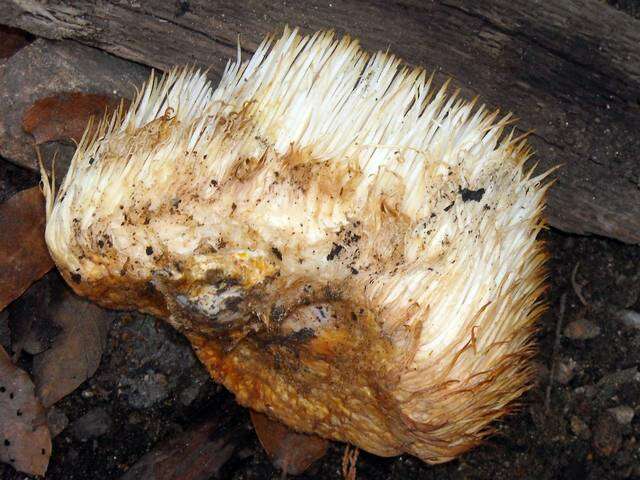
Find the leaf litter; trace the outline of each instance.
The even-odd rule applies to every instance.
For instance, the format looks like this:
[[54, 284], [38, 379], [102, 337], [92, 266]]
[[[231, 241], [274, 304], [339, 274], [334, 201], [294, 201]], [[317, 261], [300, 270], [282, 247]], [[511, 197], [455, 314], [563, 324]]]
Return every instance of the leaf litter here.
[[44, 240], [45, 219], [44, 200], [38, 186], [21, 191], [0, 205], [0, 272], [0, 311], [17, 298], [34, 282], [40, 278], [53, 267], [53, 263]]
[[34, 137], [36, 144], [40, 144], [52, 141], [63, 140], [72, 140], [79, 143], [91, 117], [98, 119], [110, 111], [115, 111], [124, 100], [109, 95], [75, 92], [62, 92], [36, 101], [28, 108], [23, 117], [22, 123], [23, 129]]
[[45, 475], [51, 453], [51, 438], [43, 406], [35, 394], [34, 385], [27, 373], [15, 366], [4, 349], [0, 346], [0, 461], [11, 464], [16, 470], [29, 474], [38, 475]]
[[52, 347], [34, 356], [32, 369], [37, 391], [45, 407], [49, 407], [72, 392], [86, 380], [93, 376], [99, 365], [105, 345], [111, 320], [110, 314], [99, 307], [68, 292], [63, 293], [63, 299], [52, 311], [52, 321], [61, 331], [53, 340]]

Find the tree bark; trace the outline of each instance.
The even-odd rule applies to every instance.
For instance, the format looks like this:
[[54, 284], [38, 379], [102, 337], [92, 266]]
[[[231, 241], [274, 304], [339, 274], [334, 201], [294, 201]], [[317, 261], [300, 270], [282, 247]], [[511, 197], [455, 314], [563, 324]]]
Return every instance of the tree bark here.
[[284, 25], [299, 26], [306, 32], [329, 28], [360, 38], [365, 49], [388, 49], [412, 64], [422, 65], [435, 72], [437, 82], [450, 77], [466, 98], [478, 95], [487, 105], [516, 113], [522, 131], [534, 130], [530, 138], [541, 171], [562, 163], [549, 194], [547, 216], [551, 225], [569, 232], [609, 236], [632, 244], [640, 241], [640, 21], [617, 11], [599, 0], [566, 0], [562, 2], [542, 2], [531, 0], [494, 0], [485, 3], [472, 0], [443, 0], [432, 2], [412, 0], [366, 2], [351, 0], [293, 2], [178, 0], [147, 0], [55, 1], [13, 0], [0, 10], [0, 22], [52, 39], [70, 38], [138, 62], [163, 69], [176, 64], [192, 63], [209, 67], [214, 77], [220, 75], [228, 58], [235, 58], [238, 35], [245, 55], [252, 53], [265, 34], [281, 30]]

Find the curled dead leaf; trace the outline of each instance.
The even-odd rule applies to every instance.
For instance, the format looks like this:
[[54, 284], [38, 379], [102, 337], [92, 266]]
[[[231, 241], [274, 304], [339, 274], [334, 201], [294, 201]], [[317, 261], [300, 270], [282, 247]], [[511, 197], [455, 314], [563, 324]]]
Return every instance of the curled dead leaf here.
[[16, 469], [27, 474], [42, 475], [46, 472], [51, 452], [51, 439], [44, 408], [36, 396], [33, 383], [27, 374], [13, 364], [5, 350], [0, 346], [0, 461], [10, 464]]
[[0, 311], [23, 293], [31, 284], [40, 278], [54, 266], [44, 240], [45, 216], [44, 199], [38, 187], [34, 187], [18, 193], [0, 205], [0, 272]]
[[145, 455], [122, 476], [119, 480], [205, 480], [218, 477], [220, 470], [231, 457], [238, 446], [242, 444], [249, 430], [247, 421], [239, 419], [237, 415], [225, 416], [224, 412], [220, 412], [212, 418], [206, 420], [195, 427], [169, 440]]
[[47, 408], [76, 389], [79, 385], [92, 376], [98, 368], [105, 345], [111, 318], [107, 311], [66, 292], [62, 301], [53, 309], [52, 320], [61, 331], [54, 339], [51, 348], [35, 356], [33, 362], [33, 374], [38, 394], [43, 404]]
[[11, 334], [11, 350], [16, 359], [23, 350], [32, 355], [34, 355], [50, 348], [52, 340], [59, 333], [59, 329], [54, 325], [50, 318], [50, 306], [52, 295], [52, 285], [59, 280], [55, 273], [50, 272], [31, 286], [5, 310], [8, 315], [8, 324]]
[[73, 139], [76, 143], [80, 141], [91, 117], [99, 119], [107, 112], [111, 112], [120, 106], [121, 99], [113, 96], [78, 92], [65, 92], [37, 100], [25, 113], [22, 121], [23, 129], [28, 133], [32, 134], [37, 144], [45, 143], [51, 141]]
[[18, 29], [2, 25], [0, 25], [0, 59], [8, 58], [25, 46], [31, 43], [33, 37], [28, 33]]
[[282, 424], [273, 420], [261, 413], [251, 411], [251, 419], [260, 442], [274, 465], [286, 475], [297, 475], [303, 473], [316, 461], [326, 454], [329, 442], [317, 436], [294, 432]]

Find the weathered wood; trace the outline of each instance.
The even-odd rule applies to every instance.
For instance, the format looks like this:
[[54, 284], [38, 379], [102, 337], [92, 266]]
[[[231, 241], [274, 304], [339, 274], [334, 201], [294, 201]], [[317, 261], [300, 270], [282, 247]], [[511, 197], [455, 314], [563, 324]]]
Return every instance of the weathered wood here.
[[307, 32], [328, 28], [358, 36], [367, 49], [388, 49], [414, 64], [420, 64], [437, 73], [436, 81], [451, 76], [465, 97], [479, 95], [488, 105], [516, 113], [522, 130], [534, 130], [531, 140], [542, 169], [563, 163], [551, 192], [547, 213], [551, 225], [571, 232], [604, 235], [633, 243], [640, 243], [640, 64], [640, 22], [596, 0], [566, 0], [562, 2], [539, 2], [532, 0], [494, 0], [486, 3], [473, 0], [444, 0], [424, 3], [416, 0], [359, 2], [354, 0], [291, 2], [181, 0], [150, 0], [142, 2], [111, 0], [48, 1], [14, 0], [0, 11], [0, 21], [49, 38], [72, 38], [123, 57], [160, 68], [176, 64], [195, 63], [212, 67], [213, 76], [219, 75], [227, 59], [235, 56], [235, 43], [239, 34], [246, 54], [252, 52], [265, 34], [281, 29], [284, 24], [300, 26]]
[[[149, 77], [149, 69], [135, 63], [126, 61], [104, 52], [72, 41], [54, 41], [38, 39], [5, 61], [0, 68], [0, 156], [22, 166], [34, 170], [38, 169], [34, 137], [26, 132], [22, 126], [25, 115], [35, 102], [62, 92], [77, 92], [106, 95], [115, 97], [132, 98], [135, 94], [135, 87]], [[56, 178], [65, 173], [75, 149], [71, 143], [48, 142], [39, 147], [49, 169], [53, 157], [56, 153]], [[69, 118], [69, 123], [73, 123], [73, 119]]]

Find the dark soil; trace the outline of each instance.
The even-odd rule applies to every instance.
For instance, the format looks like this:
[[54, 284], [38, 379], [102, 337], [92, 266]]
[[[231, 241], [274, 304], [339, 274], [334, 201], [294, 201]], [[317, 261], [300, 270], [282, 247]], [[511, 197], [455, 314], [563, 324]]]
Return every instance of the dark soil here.
[[[609, 409], [622, 406], [626, 413], [640, 410], [640, 377], [635, 369], [640, 362], [640, 327], [625, 326], [620, 319], [620, 310], [640, 310], [640, 248], [605, 239], [571, 236], [552, 230], [544, 233], [550, 255], [548, 303], [550, 308], [539, 323], [537, 365], [540, 373], [537, 384], [524, 398], [518, 411], [497, 425], [498, 433], [477, 449], [446, 465], [430, 466], [410, 456], [384, 459], [362, 452], [357, 463], [358, 479], [520, 479], [582, 478], [595, 479], [640, 477], [640, 419], [616, 419]], [[116, 479], [148, 451], [216, 411], [245, 422], [248, 415], [223, 388], [214, 384], [194, 357], [186, 340], [160, 321], [139, 314], [113, 313], [114, 321], [98, 373], [54, 407], [68, 418], [69, 424], [55, 439], [47, 480]], [[254, 435], [250, 436], [224, 467], [218, 478], [241, 479], [280, 478], [280, 473], [273, 468]], [[0, 161], [0, 200], [37, 182], [37, 176]], [[300, 478], [341, 478], [342, 444], [332, 444], [328, 455]], [[590, 339], [561, 337], [553, 355], [563, 296], [565, 307], [561, 330], [575, 320], [591, 321]], [[55, 271], [32, 287], [59, 290], [67, 287]], [[26, 478], [6, 465], [0, 465], [0, 479], [15, 480]], [[556, 371], [548, 402], [545, 406], [551, 368]], [[30, 359], [23, 353], [20, 364], [28, 370]], [[17, 302], [8, 309], [25, 308]], [[587, 305], [582, 304], [577, 292], [581, 292]]]

